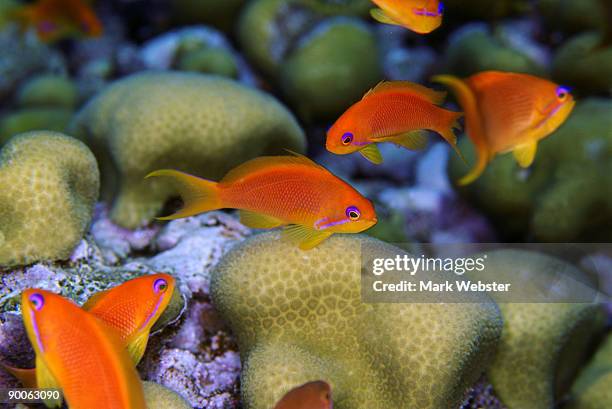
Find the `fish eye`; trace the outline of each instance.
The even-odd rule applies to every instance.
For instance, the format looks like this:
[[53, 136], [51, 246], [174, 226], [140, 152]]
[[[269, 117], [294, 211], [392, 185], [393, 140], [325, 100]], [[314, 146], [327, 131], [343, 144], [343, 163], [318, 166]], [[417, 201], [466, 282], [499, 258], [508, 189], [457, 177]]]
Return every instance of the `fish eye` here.
[[343, 134], [342, 139], [342, 144], [344, 145], [348, 145], [352, 142], [354, 137], [352, 133], [351, 132], [347, 132]]
[[561, 101], [565, 100], [569, 94], [570, 90], [566, 87], [562, 86], [559, 86], [556, 91], [557, 98]]
[[361, 214], [358, 208], [354, 206], [351, 206], [346, 209], [346, 215], [350, 220], [355, 221], [359, 220]]
[[30, 295], [29, 300], [35, 310], [39, 311], [43, 306], [44, 304], [44, 298], [41, 294], [37, 293], [33, 293], [35, 294]]
[[164, 279], [157, 279], [154, 283], [153, 287], [155, 292], [158, 293], [166, 291], [166, 290], [168, 287], [167, 281]]

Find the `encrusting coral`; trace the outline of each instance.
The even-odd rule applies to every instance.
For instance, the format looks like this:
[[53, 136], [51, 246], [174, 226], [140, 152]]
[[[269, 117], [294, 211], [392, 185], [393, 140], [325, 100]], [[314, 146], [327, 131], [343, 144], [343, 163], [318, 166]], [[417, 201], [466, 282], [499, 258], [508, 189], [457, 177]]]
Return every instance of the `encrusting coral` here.
[[608, 335], [590, 362], [581, 372], [577, 380], [572, 388], [572, 394], [567, 409], [606, 409], [612, 401], [612, 335]]
[[99, 174], [96, 160], [92, 153], [82, 142], [59, 133], [44, 131], [39, 131], [17, 135], [10, 139], [0, 152], [0, 266], [10, 266], [20, 264], [26, 264], [41, 260], [55, 260], [67, 258], [81, 239], [90, 222], [94, 205], [98, 197], [99, 185]]
[[[510, 409], [520, 408], [541, 409], [551, 408], [560, 396], [567, 391], [580, 364], [585, 358], [590, 344], [603, 328], [603, 317], [600, 305], [586, 301], [595, 299], [596, 291], [585, 274], [568, 264], [553, 257], [533, 252], [517, 250], [499, 250], [487, 253], [485, 276], [472, 275], [471, 278], [490, 280], [493, 273], [496, 281], [513, 283], [512, 293], [490, 293], [491, 297], [498, 303], [504, 322], [502, 336], [494, 358], [487, 373], [497, 394]], [[541, 294], [548, 294], [547, 301], [541, 298]], [[549, 290], [554, 285], [554, 291]]]
[[143, 180], [147, 174], [159, 168], [173, 168], [216, 181], [235, 166], [249, 159], [266, 154], [281, 154], [286, 149], [301, 152], [306, 148], [304, 134], [292, 114], [271, 96], [228, 79], [216, 76], [179, 72], [149, 72], [128, 77], [111, 85], [82, 109], [71, 126], [73, 133], [87, 143], [98, 157], [102, 172], [103, 198], [110, 201], [114, 198], [111, 218], [123, 227], [134, 228], [151, 221], [175, 191], [172, 185], [164, 180]]
[[277, 231], [254, 236], [230, 251], [212, 273], [211, 292], [215, 305], [238, 339], [243, 365], [241, 383], [243, 402], [250, 409], [269, 409], [291, 389], [306, 382], [321, 379], [330, 383], [334, 392], [334, 407], [341, 409], [380, 409], [412, 407], [426, 409], [458, 407], [467, 387], [475, 383], [492, 353], [501, 331], [501, 319], [497, 308], [487, 296], [478, 296], [467, 303], [444, 304], [361, 303], [361, 257], [393, 257], [404, 252], [400, 249], [363, 235], [340, 235], [333, 237], [308, 253], [280, 240]]
[[[564, 124], [556, 131], [540, 143], [538, 154], [533, 165], [527, 169], [521, 169], [510, 155], [497, 156], [489, 165], [482, 176], [471, 185], [459, 188], [459, 192], [489, 216], [509, 241], [530, 237], [542, 242], [609, 241], [612, 237], [612, 186], [607, 179], [612, 172], [612, 134], [610, 130], [610, 117], [612, 113], [612, 104], [609, 99], [589, 98], [577, 102], [575, 109]], [[449, 167], [450, 180], [457, 180], [465, 173], [466, 164], [451, 156]], [[469, 164], [474, 156], [472, 144], [464, 138], [458, 145]]]

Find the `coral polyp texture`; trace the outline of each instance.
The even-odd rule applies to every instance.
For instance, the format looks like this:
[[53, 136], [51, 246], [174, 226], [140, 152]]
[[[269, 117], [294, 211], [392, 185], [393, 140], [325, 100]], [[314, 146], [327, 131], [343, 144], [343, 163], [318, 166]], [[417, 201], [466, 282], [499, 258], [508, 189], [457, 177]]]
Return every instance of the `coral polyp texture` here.
[[[612, 241], [612, 186], [609, 182], [609, 177], [612, 173], [612, 133], [610, 129], [610, 118], [612, 114], [612, 101], [602, 98], [588, 98], [578, 102], [573, 112], [560, 128], [540, 143], [537, 156], [532, 166], [527, 169], [520, 168], [509, 154], [497, 156], [477, 181], [466, 187], [459, 188], [460, 193], [464, 195], [483, 212], [487, 213], [500, 230], [506, 240], [522, 240], [527, 237], [541, 242]], [[452, 156], [448, 167], [451, 179], [455, 181], [465, 172], [466, 164]], [[469, 163], [474, 158], [472, 145], [464, 138], [458, 146]]]
[[572, 388], [572, 394], [567, 409], [606, 409], [612, 401], [612, 335], [608, 335], [592, 359], [582, 371]]
[[94, 205], [98, 197], [99, 185], [99, 174], [96, 160], [90, 150], [80, 141], [59, 133], [43, 131], [37, 131], [18, 135], [10, 139], [0, 152], [0, 267], [26, 264], [41, 260], [55, 260], [67, 258], [81, 239], [90, 222]]
[[[553, 407], [560, 397], [567, 392], [581, 362], [585, 361], [589, 345], [603, 329], [603, 317], [600, 304], [585, 302], [596, 297], [595, 286], [584, 273], [559, 259], [535, 252], [512, 250], [501, 250], [488, 253], [486, 263], [488, 273], [484, 280], [494, 272], [496, 282], [513, 282], [512, 299], [507, 294], [500, 296], [492, 293], [492, 298], [498, 301], [504, 322], [502, 336], [495, 356], [488, 371], [488, 375], [498, 396], [511, 409], [519, 408], [546, 409]], [[548, 294], [548, 302], [532, 303], [539, 295]], [[552, 291], [550, 283], [555, 283]]]
[[148, 72], [129, 77], [112, 84], [84, 107], [71, 126], [72, 131], [90, 146], [98, 158], [101, 166], [104, 200], [113, 201], [111, 219], [123, 227], [133, 228], [150, 222], [176, 190], [166, 180], [143, 180], [148, 173], [161, 168], [172, 168], [210, 179], [217, 180], [235, 166], [249, 159], [265, 154], [281, 154], [286, 149], [301, 152], [305, 150], [305, 138], [302, 130], [290, 112], [271, 96], [228, 79], [212, 75], [172, 72]]
[[410, 407], [425, 409], [458, 407], [467, 388], [476, 382], [493, 351], [501, 330], [502, 323], [497, 306], [486, 296], [480, 296], [468, 303], [444, 304], [364, 304], [361, 300], [361, 256], [394, 257], [403, 251], [386, 243], [361, 235], [336, 235], [307, 253], [279, 240], [278, 232], [268, 232], [250, 238], [230, 251], [212, 273], [211, 294], [218, 310], [237, 336], [243, 364], [241, 383], [243, 402], [247, 409], [269, 409], [290, 390], [309, 381], [321, 379], [330, 383], [334, 392], [334, 409], [390, 409]]

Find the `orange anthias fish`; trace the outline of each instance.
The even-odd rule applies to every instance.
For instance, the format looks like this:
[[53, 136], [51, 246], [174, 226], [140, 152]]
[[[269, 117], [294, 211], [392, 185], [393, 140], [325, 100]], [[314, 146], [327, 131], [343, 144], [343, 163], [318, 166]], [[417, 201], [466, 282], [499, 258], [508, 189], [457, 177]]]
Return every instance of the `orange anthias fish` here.
[[466, 133], [475, 145], [478, 157], [476, 165], [467, 175], [460, 179], [459, 184], [464, 185], [471, 183], [481, 175], [489, 161], [498, 153], [513, 152], [515, 158], [521, 167], [529, 167], [535, 158], [538, 142], [556, 130], [569, 116], [575, 104], [574, 100], [568, 89], [545, 79], [526, 74], [491, 71], [486, 71], [472, 76], [464, 80], [448, 75], [435, 76], [432, 80], [446, 85], [453, 90], [466, 115]]
[[399, 25], [417, 33], [424, 34], [430, 33], [441, 25], [444, 9], [443, 3], [438, 0], [372, 0], [379, 8], [371, 9], [371, 14], [374, 19], [385, 24]]
[[331, 393], [331, 388], [329, 384], [323, 381], [313, 381], [315, 382], [310, 382], [291, 390], [275, 405], [274, 409], [333, 409], [333, 405]]
[[[142, 276], [107, 290], [95, 294], [83, 305], [83, 309], [87, 310], [116, 331], [123, 345], [127, 345], [127, 350], [135, 366], [139, 362], [145, 351], [151, 329], [168, 305], [175, 289], [175, 280], [171, 275], [161, 273]], [[35, 369], [21, 369], [2, 364], [3, 368], [19, 379], [24, 387], [36, 387], [37, 385]]]
[[176, 183], [184, 203], [183, 209], [173, 215], [159, 219], [164, 220], [181, 218], [212, 210], [224, 208], [241, 209], [241, 223], [253, 228], [272, 228], [280, 226], [287, 226], [283, 232], [283, 236], [298, 244], [301, 249], [306, 250], [314, 247], [334, 233], [358, 233], [374, 225], [377, 221], [373, 205], [352, 187], [321, 166], [301, 155], [261, 157], [247, 162], [230, 171], [219, 183], [206, 180], [174, 170], [157, 170], [146, 177], [159, 176], [171, 177]]
[[[67, 299], [45, 290], [29, 289], [22, 292], [22, 311], [27, 334], [36, 354], [36, 376], [39, 388], [57, 388], [61, 389], [70, 409], [88, 409], [95, 408], [118, 409], [145, 409], [144, 393], [138, 374], [132, 361], [116, 333], [100, 320]], [[50, 407], [61, 406], [60, 401], [51, 400], [44, 402]]]
[[39, 0], [35, 3], [30, 5], [25, 5], [16, 11], [16, 17], [25, 27], [34, 27], [40, 39], [44, 41], [53, 41], [65, 36], [77, 33], [91, 37], [96, 37], [101, 35], [103, 30], [101, 23], [94, 12], [85, 0]]
[[376, 143], [391, 142], [409, 149], [418, 150], [425, 148], [427, 143], [427, 130], [435, 131], [456, 149], [456, 137], [452, 129], [459, 126], [458, 121], [463, 113], [446, 110], [437, 106], [443, 102], [447, 93], [435, 91], [415, 83], [397, 81], [395, 82], [383, 82], [365, 94], [361, 100], [350, 107], [333, 125], [327, 133], [326, 148], [331, 152], [338, 154], [349, 154], [357, 151], [373, 163], [380, 164], [383, 160]]

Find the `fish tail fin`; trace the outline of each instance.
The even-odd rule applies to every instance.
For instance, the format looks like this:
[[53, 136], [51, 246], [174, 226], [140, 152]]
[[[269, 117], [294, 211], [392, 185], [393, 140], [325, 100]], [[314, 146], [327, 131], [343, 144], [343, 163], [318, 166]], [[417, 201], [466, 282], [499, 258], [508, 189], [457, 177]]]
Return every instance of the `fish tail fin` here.
[[459, 178], [458, 184], [461, 186], [465, 186], [472, 183], [478, 178], [479, 178], [484, 171], [489, 161], [488, 155], [484, 154], [478, 154], [477, 161], [476, 163], [468, 173], [460, 179]]
[[[475, 95], [468, 85], [462, 80], [456, 77], [449, 75], [440, 75], [432, 77], [431, 81], [445, 85], [450, 88], [464, 111], [466, 127], [466, 133], [475, 146], [478, 158], [476, 164], [468, 174], [459, 180], [459, 185], [466, 185], [472, 182], [481, 175], [489, 161], [489, 151], [485, 133]], [[450, 129], [455, 126], [456, 117], [452, 120]]]
[[457, 138], [453, 130], [456, 129], [462, 129], [459, 123], [459, 119], [463, 116], [462, 112], [447, 111], [448, 121], [442, 128], [439, 132], [442, 137], [448, 142], [460, 158], [465, 162], [465, 160], [457, 145]]
[[177, 212], [171, 215], [157, 218], [159, 220], [171, 220], [190, 216], [209, 211], [223, 208], [219, 195], [218, 183], [184, 173], [176, 170], [165, 169], [155, 171], [147, 175], [145, 178], [156, 177], [169, 177], [174, 182], [183, 201], [183, 208]]
[[0, 363], [0, 367], [17, 379], [18, 379], [24, 388], [37, 388], [36, 375], [35, 369], [26, 369], [13, 367], [2, 363]]

